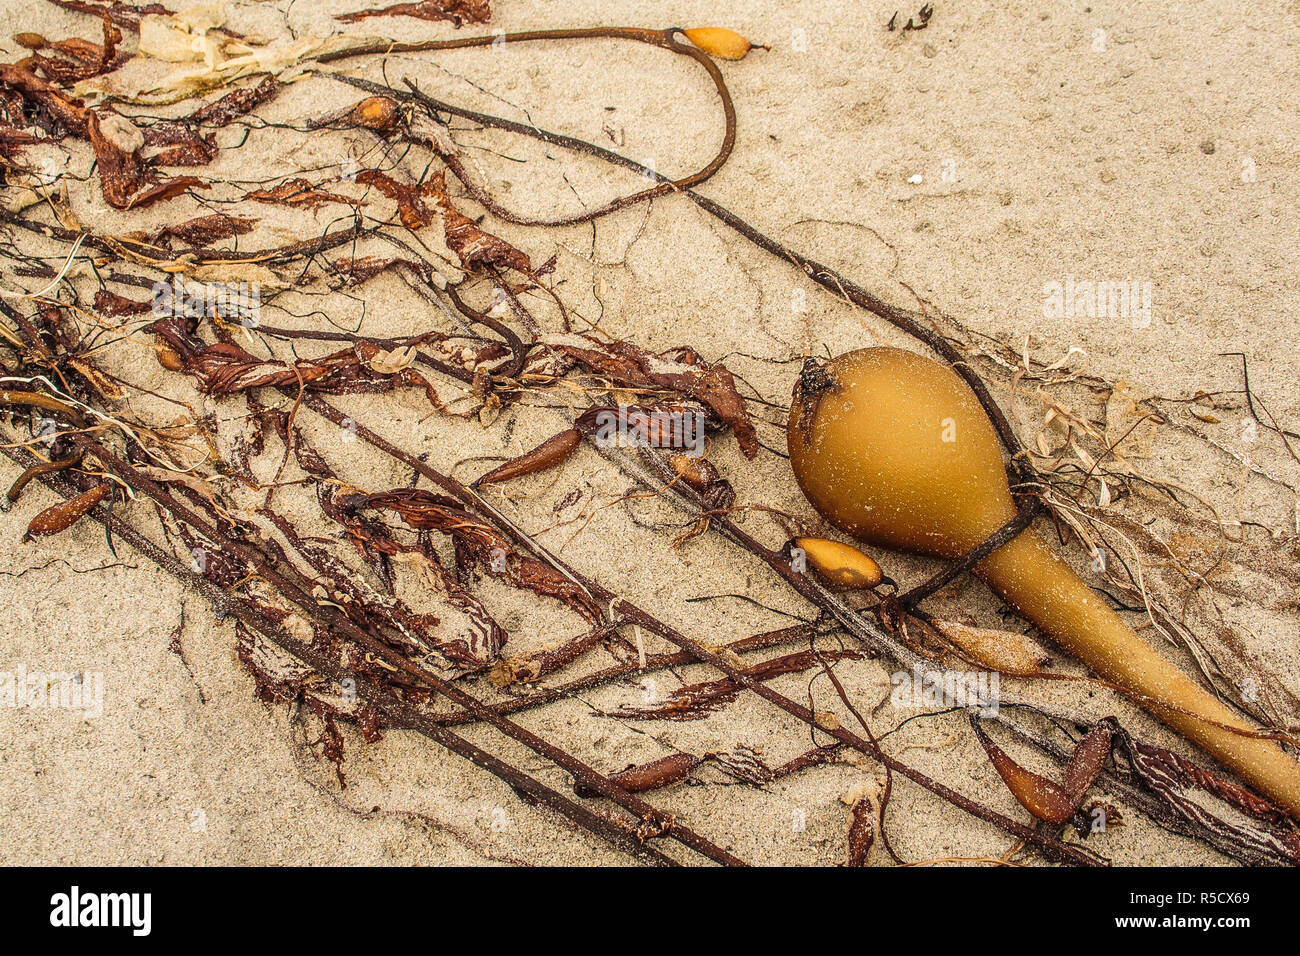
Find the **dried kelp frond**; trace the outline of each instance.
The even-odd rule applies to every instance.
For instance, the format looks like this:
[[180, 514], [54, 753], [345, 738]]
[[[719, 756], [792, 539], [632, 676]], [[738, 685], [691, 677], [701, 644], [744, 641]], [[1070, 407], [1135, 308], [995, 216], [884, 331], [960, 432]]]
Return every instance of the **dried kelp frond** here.
[[181, 123], [156, 123], [143, 129], [143, 146], [140, 151], [142, 161], [152, 166], [199, 166], [209, 162], [218, 154], [214, 134], [201, 134], [191, 127]]
[[157, 3], [139, 4], [123, 2], [119, 0], [48, 0], [54, 5], [67, 9], [107, 18], [115, 25], [137, 31], [143, 17], [153, 15], [168, 15], [171, 11], [165, 5]]
[[1037, 818], [1053, 824], [1063, 824], [1076, 815], [1088, 790], [1097, 779], [1110, 755], [1112, 741], [1119, 726], [1112, 717], [1097, 723], [1077, 745], [1064, 771], [1063, 784], [1059, 785], [1044, 777], [1022, 767], [997, 746], [981, 727], [979, 718], [971, 715], [970, 724], [998, 773], [1017, 800]]
[[258, 106], [270, 101], [278, 94], [282, 85], [272, 77], [266, 77], [255, 86], [251, 86], [229, 92], [216, 100], [199, 108], [181, 121], [186, 124], [219, 127], [225, 126], [233, 120], [250, 112]]
[[18, 93], [30, 103], [44, 107], [68, 131], [80, 137], [86, 137], [90, 112], [80, 100], [66, 95], [49, 82], [35, 75], [32, 71], [20, 64], [0, 64], [0, 84]]
[[380, 618], [417, 633], [453, 665], [474, 671], [497, 662], [509, 636], [477, 598], [469, 592], [422, 541], [414, 546], [399, 544], [384, 525], [357, 514], [331, 467], [299, 431], [293, 446], [297, 462], [310, 475], [321, 480], [317, 487], [317, 499], [325, 515], [345, 528], [358, 551], [384, 580], [387, 574], [388, 560], [411, 569], [432, 592], [441, 593], [460, 619], [441, 621], [438, 631], [427, 630], [428, 621], [410, 611], [404, 603], [394, 597], [380, 597], [359, 584], [348, 584], [348, 575], [328, 555], [303, 543], [289, 526], [277, 521], [279, 528], [316, 567], [352, 598], [352, 602], [374, 612], [377, 604]]
[[[730, 676], [718, 679], [683, 686], [660, 701], [638, 707], [624, 707], [611, 712], [610, 716], [636, 720], [660, 719], [678, 721], [699, 720], [734, 701], [744, 687]], [[821, 665], [816, 651], [806, 650], [775, 658], [745, 667], [741, 671], [748, 677], [758, 681], [767, 681], [786, 674], [803, 672]], [[821, 659], [830, 662], [845, 659], [859, 659], [861, 655], [854, 651], [821, 652]]]
[[655, 354], [625, 342], [613, 342], [602, 348], [585, 348], [557, 343], [553, 348], [621, 387], [672, 391], [685, 398], [694, 398], [708, 406], [721, 420], [731, 427], [746, 458], [754, 458], [758, 450], [757, 434], [744, 401], [737, 391], [732, 373], [722, 364], [708, 365], [690, 348], [678, 348]]
[[206, 184], [194, 177], [182, 176], [161, 183], [140, 160], [139, 151], [144, 142], [144, 135], [128, 121], [116, 113], [91, 111], [87, 115], [87, 132], [98, 163], [104, 199], [115, 208], [125, 210], [144, 206], [179, 195], [191, 188], [207, 188]]
[[103, 42], [99, 44], [78, 38], [57, 41], [48, 44], [46, 48], [59, 54], [58, 58], [45, 56], [35, 52], [26, 60], [31, 67], [38, 70], [53, 82], [64, 85], [95, 76], [117, 68], [128, 58], [128, 54], [118, 51], [117, 47], [122, 39], [122, 33], [112, 22], [110, 16], [104, 15], [102, 20]]
[[[1210, 830], [1233, 842], [1269, 858], [1293, 865], [1300, 865], [1300, 839], [1284, 812], [1269, 802], [1210, 771], [1194, 764], [1165, 749], [1134, 740], [1127, 732], [1117, 728], [1116, 739], [1123, 749], [1134, 774], [1144, 787], [1157, 795], [1181, 818]], [[1215, 798], [1236, 814], [1211, 808]]]
[[409, 366], [388, 370], [382, 361], [387, 352], [370, 343], [359, 342], [352, 348], [337, 351], [321, 358], [290, 363], [278, 360], [260, 360], [235, 343], [225, 342], [197, 347], [179, 319], [162, 319], [149, 325], [146, 330], [159, 335], [181, 356], [187, 370], [198, 378], [201, 388], [209, 394], [224, 396], [266, 387], [304, 388], [324, 393], [349, 394], [386, 392], [396, 387], [416, 387], [422, 389], [431, 405], [440, 410], [445, 408], [431, 382]]
[[729, 750], [719, 751], [707, 755], [706, 759], [710, 760], [721, 770], [732, 778], [755, 787], [764, 787], [775, 778], [774, 772], [763, 760], [759, 751], [744, 745], [739, 745]]
[[481, 271], [483, 267], [514, 270], [526, 273], [531, 273], [531, 261], [527, 255], [507, 242], [482, 230], [475, 222], [462, 214], [455, 208], [447, 191], [444, 171], [440, 171], [425, 184], [424, 194], [433, 196], [443, 215], [446, 244], [459, 258], [464, 269], [469, 272]]
[[278, 204], [288, 206], [299, 206], [310, 209], [333, 203], [352, 205], [360, 205], [361, 201], [327, 191], [301, 177], [296, 177], [287, 180], [274, 187], [252, 190], [244, 198], [259, 202]]
[[409, 259], [398, 257], [361, 256], [347, 259], [337, 259], [332, 264], [335, 273], [342, 277], [342, 284], [347, 287], [353, 287], [361, 285], [378, 275], [396, 266], [405, 266], [419, 271], [419, 264]]
[[547, 564], [529, 555], [519, 553], [506, 537], [449, 498], [419, 489], [395, 489], [384, 493], [343, 495], [338, 499], [341, 506], [354, 512], [366, 508], [394, 511], [411, 527], [420, 530], [432, 530], [452, 536], [455, 542], [458, 560], [473, 564], [486, 573], [519, 587], [559, 600], [593, 624], [600, 623], [602, 616], [599, 606], [585, 588]]
[[[399, 183], [391, 177], [377, 170], [367, 169], [358, 172], [355, 177], [356, 182], [365, 185], [372, 185], [383, 194], [397, 203], [400, 220], [405, 228], [415, 231], [428, 225], [433, 221], [433, 212], [424, 204], [423, 197], [428, 194], [427, 182], [424, 187]], [[448, 246], [452, 245], [449, 237]]]
[[96, 291], [94, 298], [94, 306], [97, 312], [112, 317], [139, 315], [150, 313], [154, 307], [152, 301], [130, 299], [106, 289], [101, 289]]
[[[411, 568], [432, 592], [442, 594], [456, 614], [442, 617], [416, 612], [394, 594], [382, 594], [357, 577], [346, 564], [320, 546], [306, 542], [283, 517], [264, 509], [265, 514], [321, 579], [319, 597], [339, 608], [358, 625], [370, 629], [378, 625], [391, 645], [431, 665], [430, 655], [435, 655], [459, 673], [478, 670], [496, 663], [508, 636], [473, 595], [461, 588], [426, 547], [400, 545], [379, 526], [360, 522], [331, 503], [337, 486], [321, 484], [317, 491], [326, 515], [342, 522], [360, 554], [370, 560], [382, 554], [399, 566]], [[299, 433], [295, 449], [299, 461], [321, 461]]]
[[180, 223], [166, 225], [149, 235], [137, 234], [145, 243], [170, 250], [174, 241], [178, 241], [189, 247], [205, 248], [216, 242], [250, 233], [257, 222], [254, 218], [228, 215], [219, 213], [193, 218]]
[[336, 722], [341, 719], [355, 723], [366, 741], [372, 743], [382, 738], [381, 719], [373, 708], [357, 700], [356, 695], [332, 686], [294, 658], [242, 624], [236, 623], [236, 648], [239, 659], [253, 676], [258, 696], [268, 703], [289, 703], [304, 702], [322, 724], [321, 737], [315, 742], [322, 746], [322, 753], [334, 766], [340, 786], [346, 787], [346, 779], [342, 770], [345, 751], [343, 737]]

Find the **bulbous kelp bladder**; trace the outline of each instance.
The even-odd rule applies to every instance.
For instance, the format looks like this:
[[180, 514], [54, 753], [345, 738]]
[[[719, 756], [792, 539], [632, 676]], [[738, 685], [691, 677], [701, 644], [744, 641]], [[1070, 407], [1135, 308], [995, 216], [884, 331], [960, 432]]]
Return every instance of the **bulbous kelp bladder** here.
[[[1017, 515], [993, 426], [970, 388], [946, 365], [901, 349], [877, 347], [848, 352], [823, 365], [808, 364], [795, 387], [787, 437], [791, 462], [800, 487], [814, 507], [836, 527], [870, 544], [952, 559], [969, 552]], [[1198, 745], [1300, 820], [1300, 766], [1274, 741], [1238, 734], [1214, 724], [1249, 730], [1240, 717], [1150, 647], [1031, 530], [1027, 529], [977, 563], [974, 570], [1009, 604], [1104, 679], [1135, 693], [1148, 711]]]

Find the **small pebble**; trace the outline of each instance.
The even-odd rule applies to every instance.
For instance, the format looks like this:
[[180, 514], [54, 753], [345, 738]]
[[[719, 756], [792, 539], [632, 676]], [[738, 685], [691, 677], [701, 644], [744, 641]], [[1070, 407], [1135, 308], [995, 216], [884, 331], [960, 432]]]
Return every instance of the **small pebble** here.
[[1200, 143], [1199, 149], [1206, 155], [1212, 155], [1216, 150], [1216, 146], [1213, 140], [1207, 139]]

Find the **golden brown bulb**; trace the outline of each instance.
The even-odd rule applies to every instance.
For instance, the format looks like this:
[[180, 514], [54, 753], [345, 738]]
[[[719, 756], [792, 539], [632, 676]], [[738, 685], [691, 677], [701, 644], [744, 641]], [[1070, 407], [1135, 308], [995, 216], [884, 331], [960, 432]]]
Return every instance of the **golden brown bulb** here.
[[683, 32], [694, 45], [709, 55], [724, 59], [737, 60], [744, 58], [753, 46], [749, 41], [739, 34], [727, 28], [706, 27], [686, 29]]
[[[848, 352], [819, 367], [810, 362], [796, 383], [787, 435], [791, 464], [800, 486], [814, 507], [837, 527], [869, 543], [949, 558], [966, 554], [1016, 514], [994, 428], [969, 387], [947, 366], [904, 350], [880, 347]], [[1033, 531], [1025, 531], [976, 565], [975, 571], [1018, 611], [1103, 678], [1157, 702], [1144, 704], [1153, 714], [1195, 742], [1300, 820], [1300, 766], [1274, 742], [1239, 735], [1206, 721], [1247, 729], [1241, 718], [1158, 654], [1062, 562]]]
[[814, 537], [797, 537], [792, 542], [793, 546], [801, 550], [807, 562], [828, 582], [838, 587], [851, 589], [874, 588], [880, 585], [884, 579], [883, 571], [876, 561], [856, 548], [830, 539]]

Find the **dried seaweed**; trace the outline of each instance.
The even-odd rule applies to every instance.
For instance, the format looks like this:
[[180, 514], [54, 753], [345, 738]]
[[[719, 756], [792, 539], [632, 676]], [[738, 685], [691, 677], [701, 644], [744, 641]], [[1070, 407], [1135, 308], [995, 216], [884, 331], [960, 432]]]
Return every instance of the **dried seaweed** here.
[[[642, 859], [664, 860], [646, 841], [670, 837], [722, 863], [736, 858], [632, 794], [712, 777], [695, 773], [706, 762], [734, 780], [757, 787], [856, 751], [1060, 861], [1095, 865], [1096, 856], [972, 801], [885, 751], [863, 720], [865, 739], [767, 685], [778, 678], [821, 669], [856, 715], [828, 664], [880, 653], [912, 666], [912, 647], [790, 568], [787, 555], [758, 543], [731, 515], [749, 510], [712, 460], [682, 454], [668, 422], [695, 415], [712, 431], [731, 429], [745, 458], [756, 459], [765, 400], [743, 393], [732, 370], [690, 348], [548, 333], [539, 300], [568, 334], [572, 316], [554, 258], [534, 271], [531, 256], [456, 208], [445, 172], [491, 217], [527, 225], [477, 185], [443, 118], [447, 114], [574, 149], [647, 175], [655, 185], [558, 221], [585, 222], [674, 191], [833, 292], [891, 322], [954, 363], [987, 405], [1022, 482], [1035, 484], [1057, 516], [1078, 513], [1080, 538], [1089, 532], [1082, 492], [1131, 494], [1132, 471], [1105, 472], [1138, 427], [1100, 435], [1105, 447], [1070, 475], [1078, 491], [1065, 497], [1065, 475], [1035, 468], [959, 343], [964, 330], [891, 307], [837, 273], [765, 236], [691, 189], [722, 167], [734, 142], [735, 116], [723, 78], [705, 52], [679, 41], [680, 31], [599, 28], [508, 35], [508, 42], [609, 37], [650, 44], [701, 63], [720, 94], [726, 121], [723, 143], [710, 165], [677, 181], [580, 140], [438, 103], [416, 89], [371, 88], [369, 98], [305, 124], [311, 131], [365, 131], [380, 149], [425, 151], [443, 168], [417, 173], [386, 162], [342, 178], [394, 202], [397, 222], [363, 221], [376, 198], [356, 198], [337, 180], [294, 174], [264, 188], [214, 191], [216, 211], [145, 231], [106, 237], [73, 222], [57, 195], [47, 206], [60, 218], [50, 223], [6, 213], [0, 220], [11, 228], [151, 270], [150, 278], [97, 271], [98, 287], [38, 260], [22, 266], [70, 295], [30, 316], [3, 303], [20, 385], [0, 394], [5, 405], [58, 417], [63, 426], [50, 469], [32, 463], [24, 477], [67, 482], [66, 501], [45, 515], [35, 535], [92, 514], [148, 549], [150, 543], [103, 509], [114, 493], [105, 473], [157, 508], [168, 542], [195, 557], [194, 580], [239, 620], [239, 652], [267, 700], [303, 702], [319, 726], [318, 745], [344, 782], [343, 720], [372, 740], [383, 726], [412, 726]], [[561, 561], [476, 492], [346, 416], [320, 396], [384, 393], [399, 386], [423, 389], [434, 414], [472, 416], [489, 426], [536, 396], [580, 397], [569, 429], [482, 475], [478, 487], [560, 468], [584, 441], [595, 443], [657, 496], [670, 489], [692, 513], [691, 535], [711, 528], [757, 557], [864, 649], [810, 649], [750, 664], [696, 641]], [[7, 155], [42, 138], [83, 140], [95, 156], [105, 199], [128, 211], [210, 183], [196, 176], [162, 180], [156, 166], [206, 166], [219, 148], [213, 131], [255, 112], [281, 89], [274, 78], [230, 92], [176, 120], [127, 119], [104, 105], [91, 109], [66, 86], [132, 99], [180, 98], [318, 55], [485, 46], [492, 37], [374, 46], [353, 38], [274, 49], [254, 43], [250, 61], [233, 70], [183, 69], [153, 90], [114, 87], [122, 31], [169, 10], [95, 2], [59, 3], [99, 18], [103, 42], [65, 39], [0, 69], [0, 146]], [[612, 712], [621, 719], [699, 720], [751, 692], [833, 742], [772, 769], [748, 746], [696, 756], [683, 751], [606, 776], [504, 717], [647, 668], [704, 663], [723, 675], [684, 685], [665, 699]], [[1216, 845], [1296, 861], [1295, 834], [1281, 813], [1245, 790], [1102, 722], [1067, 755], [1060, 785], [1021, 768], [976, 728], [999, 771], [1036, 816], [1061, 823], [1078, 814], [1118, 738], [1137, 781]], [[433, 309], [405, 339], [369, 338], [323, 309], [284, 329], [215, 310], [139, 323], [156, 304], [118, 293], [183, 270], [202, 280], [295, 274], [295, 295], [357, 287], [390, 270]], [[95, 351], [119, 340], [139, 348], [142, 326], [163, 369], [188, 375], [224, 412], [150, 422], [119, 402], [124, 389], [157, 394], [100, 368]], [[475, 591], [484, 576], [561, 604], [580, 616], [585, 627], [560, 643], [503, 657], [508, 638]], [[311, 412], [411, 470], [413, 486], [371, 493], [351, 485], [313, 448], [297, 416]], [[571, 774], [578, 795], [610, 798], [626, 815], [603, 818], [445, 730], [453, 722], [485, 721]], [[275, 247], [244, 250], [238, 240], [256, 226], [255, 202], [311, 210], [342, 204], [352, 225]], [[487, 21], [487, 3], [412, 3], [342, 15], [345, 22], [398, 14], [461, 23]], [[863, 865], [882, 826], [888, 789], [879, 804], [862, 798], [850, 807], [848, 862]], [[273, 497], [298, 484], [312, 492], [335, 540], [304, 534]], [[414, 236], [437, 218], [464, 275], [448, 279]], [[640, 661], [620, 631], [640, 627], [678, 648]], [[876, 611], [882, 623], [902, 631], [921, 594]], [[609, 450], [601, 426], [640, 436], [636, 456]], [[440, 602], [437, 614], [418, 611], [397, 595], [413, 583]], [[453, 413], [418, 366], [449, 381], [467, 410]], [[446, 681], [447, 676], [520, 698], [492, 705]], [[1254, 822], [1232, 825], [1197, 801], [1211, 796]], [[266, 494], [262, 508], [246, 509], [226, 492], [232, 484]], [[367, 702], [346, 706], [339, 693], [346, 679], [363, 686]], [[232, 33], [205, 26], [203, 43], [228, 51]], [[248, 430], [222, 446], [220, 424], [243, 418]], [[455, 566], [433, 547], [431, 531], [451, 539]], [[358, 243], [369, 237], [401, 250], [386, 256]], [[608, 651], [616, 666], [590, 671], [584, 665]], [[1174, 631], [1173, 617], [1153, 608], [1152, 618]], [[316, 342], [333, 342], [336, 352], [312, 355]], [[281, 458], [268, 480], [267, 446]], [[346, 256], [329, 261], [322, 253], [347, 245]], [[333, 328], [310, 327], [323, 314]], [[439, 697], [458, 709], [436, 711]], [[93, 460], [95, 473], [71, 466]]]

